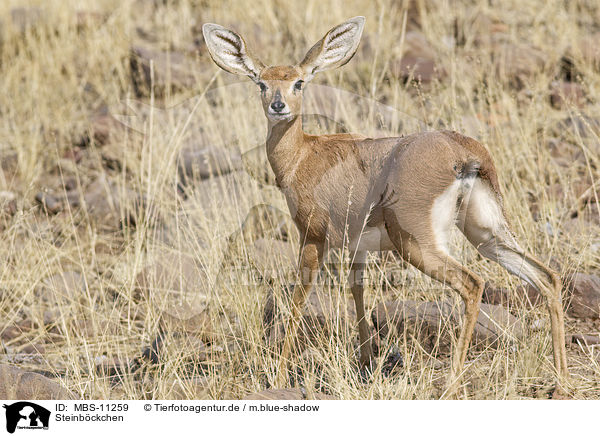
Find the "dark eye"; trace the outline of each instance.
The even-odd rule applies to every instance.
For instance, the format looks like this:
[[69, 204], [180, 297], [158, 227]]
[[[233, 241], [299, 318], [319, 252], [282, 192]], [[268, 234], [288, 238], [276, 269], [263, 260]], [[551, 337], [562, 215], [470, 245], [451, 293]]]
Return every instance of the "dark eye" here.
[[302, 86], [304, 82], [302, 80], [298, 80], [294, 85], [294, 89], [297, 90], [301, 90], [302, 88]]
[[267, 86], [262, 82], [260, 82], [258, 83], [261, 93], [263, 93], [267, 91]]

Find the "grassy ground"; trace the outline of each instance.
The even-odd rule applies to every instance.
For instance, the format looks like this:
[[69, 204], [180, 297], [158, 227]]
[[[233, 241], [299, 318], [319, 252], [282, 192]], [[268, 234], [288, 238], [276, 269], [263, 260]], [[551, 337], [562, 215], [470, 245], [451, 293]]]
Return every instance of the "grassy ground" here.
[[[331, 26], [358, 14], [368, 18], [362, 47], [346, 67], [317, 77], [315, 84], [348, 91], [337, 106], [310, 110], [343, 123], [349, 130], [374, 135], [403, 134], [426, 128], [452, 128], [476, 137], [488, 147], [496, 162], [509, 218], [522, 245], [566, 275], [574, 271], [600, 273], [600, 213], [598, 209], [600, 72], [597, 53], [583, 49], [582, 40], [600, 30], [600, 7], [595, 1], [446, 1], [424, 2], [308, 0], [301, 4], [272, 0], [237, 2], [177, 0], [169, 1], [6, 0], [0, 6], [3, 40], [0, 52], [0, 190], [16, 194], [16, 213], [3, 212], [0, 222], [0, 308], [4, 350], [0, 360], [51, 374], [84, 398], [237, 398], [264, 388], [276, 365], [263, 339], [262, 305], [268, 292], [280, 293], [287, 283], [286, 277], [248, 283], [248, 248], [243, 241], [234, 244], [234, 255], [224, 271], [221, 267], [228, 236], [240, 228], [252, 206], [265, 203], [286, 211], [285, 200], [274, 187], [263, 185], [243, 172], [187, 187], [187, 198], [177, 193], [177, 155], [186, 144], [198, 143], [245, 152], [264, 142], [266, 127], [254, 85], [226, 75], [210, 62], [199, 31], [203, 22], [215, 22], [237, 29], [266, 64], [295, 63]], [[406, 368], [389, 379], [376, 374], [372, 383], [361, 383], [355, 372], [357, 333], [352, 324], [339, 323], [312, 345], [303, 363], [307, 389], [323, 389], [342, 399], [438, 398], [450, 365], [446, 353], [431, 354], [405, 337], [383, 344], [401, 348]], [[509, 399], [545, 397], [553, 384], [549, 324], [543, 308], [528, 310], [524, 305], [515, 311], [529, 328], [523, 342], [469, 353], [464, 396], [471, 398]], [[65, 207], [57, 214], [48, 214], [35, 199], [37, 192], [62, 192], [66, 183], [81, 193], [102, 175], [122, 197], [144, 196], [145, 208], [135, 210], [136, 225], [120, 225], [86, 207]], [[176, 89], [158, 87], [144, 97], [132, 79], [130, 53], [133, 44], [186, 53], [193, 61], [193, 84]], [[167, 312], [183, 301], [210, 314], [202, 328], [190, 328], [198, 335], [173, 337], [161, 356], [162, 366], [145, 363], [137, 371], [112, 377], [97, 370], [99, 362], [132, 360], [151, 342]], [[411, 269], [401, 269], [391, 291], [379, 278], [398, 263], [378, 260], [369, 267], [368, 311], [384, 300], [403, 299], [434, 300], [452, 293]], [[90, 115], [105, 107], [118, 114], [125, 99], [139, 116], [128, 121], [140, 132], [113, 136], [107, 146], [92, 143], [75, 151], [83, 157], [76, 163], [73, 148], [89, 131]], [[568, 351], [576, 398], [600, 398], [600, 362], [597, 348], [572, 346]], [[439, 74], [429, 83], [401, 79], [398, 73], [399, 58], [416, 43], [410, 31], [423, 33]], [[456, 251], [468, 266], [496, 285], [514, 289], [519, 281], [481, 258], [457, 238]], [[552, 82], [570, 78], [580, 86], [583, 94], [580, 104], [551, 105]], [[74, 292], [57, 293], [49, 278], [63, 272], [77, 272], [82, 283]], [[153, 275], [141, 286], [138, 274], [158, 266], [173, 276], [169, 286]], [[599, 325], [567, 318], [567, 332], [598, 332]], [[17, 8], [40, 7], [41, 14], [12, 26]], [[336, 299], [347, 300], [350, 294], [336, 283], [328, 285]], [[202, 364], [194, 364], [203, 349]], [[281, 269], [290, 267], [282, 256]]]

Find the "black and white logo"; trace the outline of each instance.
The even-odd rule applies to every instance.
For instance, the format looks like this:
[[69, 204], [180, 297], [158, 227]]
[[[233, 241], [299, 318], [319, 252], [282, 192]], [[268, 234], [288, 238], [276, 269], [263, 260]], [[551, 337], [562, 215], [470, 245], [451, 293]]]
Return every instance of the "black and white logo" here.
[[4, 404], [3, 406], [6, 410], [6, 429], [10, 434], [14, 433], [16, 429], [48, 429], [51, 412], [43, 407], [31, 402], [22, 401], [8, 405]]

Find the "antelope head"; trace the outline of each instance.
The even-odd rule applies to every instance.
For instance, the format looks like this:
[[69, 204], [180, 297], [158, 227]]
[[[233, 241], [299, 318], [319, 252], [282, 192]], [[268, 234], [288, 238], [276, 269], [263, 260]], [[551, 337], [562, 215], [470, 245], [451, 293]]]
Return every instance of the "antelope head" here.
[[243, 38], [238, 34], [219, 25], [208, 23], [203, 25], [203, 32], [208, 50], [214, 62], [224, 70], [235, 74], [248, 76], [260, 89], [262, 104], [266, 116], [271, 123], [293, 120], [302, 113], [302, 92], [306, 84], [319, 72], [339, 67], [347, 63], [353, 56], [358, 48], [365, 21], [365, 17], [357, 16], [333, 28], [312, 47], [300, 63], [289, 66], [266, 66], [249, 51]]

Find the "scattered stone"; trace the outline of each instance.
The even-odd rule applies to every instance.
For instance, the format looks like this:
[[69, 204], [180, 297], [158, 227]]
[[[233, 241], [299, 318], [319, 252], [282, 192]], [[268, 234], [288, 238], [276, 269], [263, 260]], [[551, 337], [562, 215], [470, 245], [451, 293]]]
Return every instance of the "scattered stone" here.
[[52, 275], [43, 281], [42, 285], [37, 290], [38, 294], [45, 300], [56, 304], [61, 303], [76, 302], [86, 297], [86, 285], [84, 277], [78, 272], [74, 271], [67, 271]]
[[[345, 325], [354, 331], [356, 320], [356, 313], [354, 303], [340, 294], [323, 292], [319, 289], [313, 289], [308, 297], [303, 311], [303, 315], [298, 333], [298, 342], [301, 349], [309, 343], [314, 342], [325, 335], [330, 337], [333, 332], [343, 330]], [[285, 329], [284, 322], [287, 322], [287, 315], [282, 320], [280, 307], [283, 303], [285, 308], [284, 313], [288, 314], [293, 286], [288, 286], [285, 290], [281, 303], [277, 302], [272, 292], [269, 293], [265, 302], [263, 312], [263, 321], [267, 342], [274, 345], [280, 342], [285, 336]]]
[[5, 364], [0, 364], [0, 398], [7, 400], [69, 400], [76, 399], [75, 395], [64, 388], [58, 383], [42, 375], [32, 372], [28, 372], [16, 367]]
[[555, 108], [560, 109], [570, 106], [583, 107], [585, 103], [585, 93], [581, 84], [563, 81], [556, 81], [551, 84], [550, 97], [550, 102]]
[[266, 204], [260, 204], [252, 207], [249, 211], [239, 231], [232, 234], [229, 238], [230, 242], [234, 242], [240, 240], [245, 246], [253, 244], [259, 239], [274, 239], [284, 241], [288, 241], [293, 233], [296, 232], [294, 224], [288, 212]]
[[318, 400], [337, 400], [333, 396], [318, 392], [313, 393], [309, 393], [302, 389], [295, 388], [293, 389], [269, 389], [256, 393], [252, 393], [241, 399], [244, 400]]
[[42, 205], [44, 210], [45, 211], [50, 214], [56, 214], [63, 210], [63, 205], [61, 201], [55, 196], [47, 192], [38, 192], [35, 197], [36, 201]]
[[502, 288], [498, 288], [486, 281], [482, 298], [482, 302], [491, 305], [500, 305], [509, 308], [517, 307], [520, 303], [525, 303], [529, 309], [543, 304], [545, 301], [543, 297], [536, 288], [528, 284], [517, 286], [514, 291]]
[[45, 349], [44, 345], [35, 343], [31, 343], [26, 345], [18, 350], [19, 353], [30, 354], [37, 354], [42, 355], [45, 353]]
[[136, 92], [140, 96], [149, 95], [153, 87], [155, 95], [162, 95], [171, 90], [179, 90], [192, 89], [197, 85], [199, 72], [206, 71], [202, 64], [196, 59], [188, 57], [183, 53], [175, 51], [161, 51], [138, 45], [132, 48], [130, 62], [133, 80]]
[[138, 214], [143, 206], [144, 201], [134, 192], [126, 188], [121, 188], [106, 178], [106, 174], [102, 174], [84, 190], [83, 203], [89, 216], [95, 221], [98, 226], [108, 230], [114, 230], [128, 224], [132, 226], [136, 224]]
[[112, 382], [118, 382], [126, 375], [131, 373], [136, 369], [138, 364], [134, 361], [130, 360], [124, 360], [116, 357], [110, 358], [104, 355], [95, 359], [97, 373], [101, 376], [107, 378]]
[[23, 329], [15, 325], [11, 325], [11, 326], [6, 327], [2, 332], [0, 336], [2, 340], [8, 342], [19, 337], [24, 333]]
[[241, 157], [244, 169], [252, 178], [262, 185], [275, 186], [277, 185], [276, 181], [276, 177], [269, 163], [265, 146], [261, 145], [243, 153]]
[[256, 268], [263, 279], [267, 281], [274, 280], [278, 278], [284, 278], [291, 281], [297, 273], [296, 265], [297, 251], [290, 242], [274, 239], [258, 238], [249, 249], [249, 259], [252, 265]]
[[165, 394], [165, 399], [180, 400], [206, 400], [210, 399], [210, 379], [207, 377], [198, 376], [184, 379], [178, 378], [173, 380], [170, 391]]
[[589, 346], [592, 345], [596, 345], [600, 344], [600, 335], [596, 334], [573, 334], [571, 338], [571, 342], [575, 344], [580, 344]]
[[527, 78], [541, 71], [545, 65], [546, 59], [545, 55], [540, 51], [526, 44], [517, 44], [506, 41], [499, 41], [492, 44], [491, 51], [496, 67], [496, 71], [499, 77], [504, 77], [514, 82], [518, 87], [522, 87]]
[[94, 115], [90, 118], [87, 132], [79, 141], [77, 145], [80, 147], [89, 147], [92, 143], [97, 146], [103, 146], [108, 144], [118, 138], [124, 138], [128, 130], [125, 125], [111, 115], [103, 111]]
[[161, 314], [160, 321], [163, 331], [172, 332], [177, 331], [204, 337], [210, 341], [212, 339], [211, 335], [212, 331], [211, 324], [211, 319], [206, 304], [196, 304], [184, 303], [182, 304], [170, 306], [163, 310]]
[[564, 282], [566, 286], [566, 295], [564, 298], [567, 305], [567, 313], [571, 316], [582, 319], [600, 319], [600, 277], [582, 273], [575, 273], [566, 280]]
[[597, 135], [600, 134], [600, 120], [586, 115], [574, 115], [565, 118], [557, 122], [551, 127], [551, 131], [558, 137], [562, 139], [571, 140], [579, 138], [597, 141]]
[[[185, 295], [194, 295], [201, 303], [209, 289], [209, 280], [203, 267], [191, 256], [166, 252], [156, 256], [154, 262], [140, 271], [136, 277], [134, 284], [135, 290], [133, 297], [136, 302], [142, 299], [151, 299], [162, 305], [160, 301], [170, 296], [176, 298]], [[200, 311], [204, 310], [203, 306]]]
[[37, 25], [41, 23], [44, 16], [44, 13], [42, 9], [34, 7], [31, 8], [21, 7], [10, 9], [10, 23], [17, 31], [17, 32], [22, 34], [33, 28]]
[[[381, 303], [372, 314], [372, 319], [381, 337], [386, 337], [393, 328], [400, 335], [407, 330], [429, 353], [437, 348], [444, 353], [449, 352], [453, 335], [458, 333], [459, 329], [462, 324], [463, 304], [456, 306], [449, 300], [435, 302], [409, 301]], [[500, 345], [499, 339], [504, 337], [521, 338], [524, 330], [523, 325], [503, 307], [485, 304], [481, 304], [481, 309], [475, 328], [472, 344], [476, 347], [496, 347]]]
[[0, 215], [5, 214], [11, 216], [15, 214], [17, 210], [17, 197], [15, 193], [8, 191], [0, 191]]
[[69, 160], [77, 164], [78, 163], [82, 160], [83, 156], [83, 154], [81, 148], [77, 146], [68, 149], [63, 153], [62, 158], [65, 159]]
[[423, 34], [418, 31], [408, 31], [405, 36], [405, 50], [400, 59], [392, 62], [390, 66], [392, 76], [405, 80], [414, 79], [422, 83], [430, 83], [432, 80], [441, 78], [445, 76], [445, 70], [440, 66], [436, 65], [435, 61], [436, 57], [435, 52]]
[[226, 174], [241, 169], [242, 165], [242, 161], [241, 156], [224, 149], [210, 146], [203, 146], [203, 144], [194, 144], [196, 145], [183, 147], [179, 155], [178, 168], [180, 182], [183, 186], [187, 186], [195, 180], [199, 179], [201, 180]]

